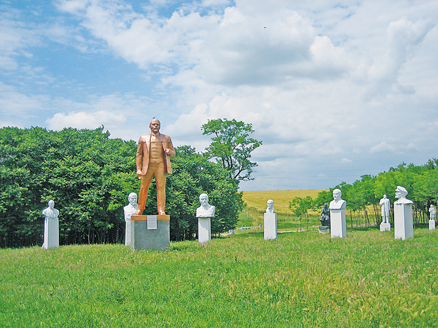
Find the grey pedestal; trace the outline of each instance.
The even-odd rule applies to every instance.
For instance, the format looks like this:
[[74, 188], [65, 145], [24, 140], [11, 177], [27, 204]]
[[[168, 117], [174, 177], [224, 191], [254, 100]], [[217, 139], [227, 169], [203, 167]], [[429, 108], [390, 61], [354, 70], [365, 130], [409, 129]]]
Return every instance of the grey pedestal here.
[[[170, 247], [170, 215], [159, 215], [155, 216], [149, 215], [133, 215], [131, 218], [131, 251], [140, 250], [157, 250], [164, 251]], [[157, 219], [157, 229], [148, 230], [148, 216], [151, 221], [156, 217]]]

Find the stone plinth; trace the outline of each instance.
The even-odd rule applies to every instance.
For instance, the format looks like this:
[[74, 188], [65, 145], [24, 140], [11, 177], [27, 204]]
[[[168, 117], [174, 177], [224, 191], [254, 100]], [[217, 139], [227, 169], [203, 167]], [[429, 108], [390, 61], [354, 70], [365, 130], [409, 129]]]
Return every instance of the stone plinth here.
[[330, 228], [327, 226], [319, 226], [319, 233], [324, 234], [328, 234], [330, 232]]
[[391, 226], [389, 222], [385, 223], [382, 222], [380, 225], [380, 231], [383, 232], [387, 231], [391, 231]]
[[412, 207], [412, 203], [402, 203], [394, 202], [394, 235], [395, 239], [401, 239], [403, 240], [414, 237]]
[[59, 219], [57, 218], [53, 219], [49, 218], [45, 218], [44, 225], [44, 238], [42, 248], [45, 249], [54, 248], [58, 248], [59, 246]]
[[277, 214], [275, 213], [264, 213], [264, 240], [272, 240], [277, 239]]
[[340, 208], [342, 209], [330, 209], [330, 224], [331, 238], [343, 238], [347, 236], [346, 225], [346, 212], [345, 208]]
[[429, 230], [435, 230], [436, 223], [435, 220], [429, 220]]
[[201, 243], [209, 242], [211, 239], [211, 218], [198, 218], [198, 242]]
[[131, 246], [131, 221], [125, 221], [125, 246]]
[[[131, 215], [131, 251], [140, 250], [159, 250], [163, 251], [170, 247], [170, 215]], [[154, 222], [156, 218], [157, 228], [148, 230], [148, 218], [152, 222]]]

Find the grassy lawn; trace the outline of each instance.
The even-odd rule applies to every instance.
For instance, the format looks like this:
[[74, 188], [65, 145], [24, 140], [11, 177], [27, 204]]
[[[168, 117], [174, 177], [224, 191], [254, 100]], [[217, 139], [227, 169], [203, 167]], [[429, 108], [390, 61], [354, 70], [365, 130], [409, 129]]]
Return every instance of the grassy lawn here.
[[438, 271], [438, 231], [415, 229], [415, 238], [405, 241], [395, 240], [392, 232], [382, 233], [375, 228], [362, 231], [348, 231], [347, 238], [333, 240], [314, 231], [281, 233], [275, 241], [263, 241], [263, 233], [240, 234], [216, 239], [205, 245], [192, 241], [171, 243], [171, 249], [163, 253], [142, 251], [133, 253], [124, 245], [98, 245], [64, 246], [46, 251], [38, 247], [0, 250], [0, 326], [5, 327], [353, 327], [433, 327], [437, 325], [438, 289], [437, 281]]

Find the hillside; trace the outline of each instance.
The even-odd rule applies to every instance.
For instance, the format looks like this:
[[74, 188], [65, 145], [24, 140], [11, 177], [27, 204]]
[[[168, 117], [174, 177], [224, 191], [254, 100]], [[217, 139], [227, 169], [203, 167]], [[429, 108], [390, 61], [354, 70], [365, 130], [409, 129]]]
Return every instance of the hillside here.
[[243, 199], [247, 205], [248, 208], [253, 208], [260, 212], [264, 212], [266, 209], [266, 202], [270, 199], [274, 200], [275, 212], [284, 214], [288, 212], [289, 201], [296, 197], [303, 197], [310, 196], [315, 199], [321, 190], [274, 190], [272, 191], [242, 191]]

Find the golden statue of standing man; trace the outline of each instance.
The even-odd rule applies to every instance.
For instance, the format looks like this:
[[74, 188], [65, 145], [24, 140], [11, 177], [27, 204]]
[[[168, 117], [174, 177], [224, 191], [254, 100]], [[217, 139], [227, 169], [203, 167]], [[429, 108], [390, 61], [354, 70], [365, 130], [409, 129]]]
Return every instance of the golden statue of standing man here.
[[142, 215], [145, 208], [148, 190], [153, 176], [155, 176], [157, 191], [157, 205], [158, 215], [165, 215], [166, 189], [165, 191], [166, 179], [166, 175], [172, 173], [170, 157], [175, 157], [176, 154], [169, 136], [160, 134], [160, 121], [154, 118], [150, 123], [151, 133], [141, 136], [138, 143], [136, 158], [136, 166], [137, 170], [136, 174], [141, 181], [141, 185], [139, 195], [138, 210], [135, 215]]

